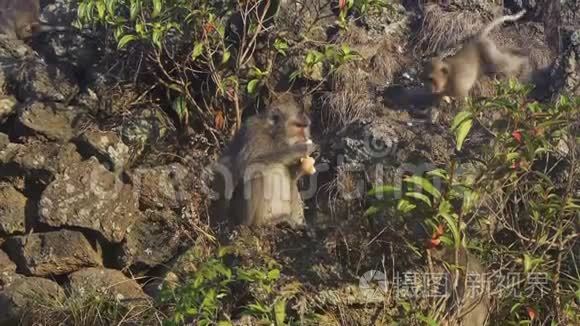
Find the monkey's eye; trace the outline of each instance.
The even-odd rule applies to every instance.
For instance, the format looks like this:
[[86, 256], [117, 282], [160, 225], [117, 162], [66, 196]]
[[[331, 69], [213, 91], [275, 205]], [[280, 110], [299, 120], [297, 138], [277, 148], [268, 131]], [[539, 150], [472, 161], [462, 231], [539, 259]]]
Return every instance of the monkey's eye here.
[[269, 117], [272, 123], [275, 124], [279, 123], [281, 119], [281, 114], [275, 110], [271, 112], [270, 113]]
[[294, 120], [293, 122], [295, 126], [301, 128], [305, 128], [309, 126], [309, 121], [308, 117], [304, 116], [301, 116], [297, 118], [299, 119]]

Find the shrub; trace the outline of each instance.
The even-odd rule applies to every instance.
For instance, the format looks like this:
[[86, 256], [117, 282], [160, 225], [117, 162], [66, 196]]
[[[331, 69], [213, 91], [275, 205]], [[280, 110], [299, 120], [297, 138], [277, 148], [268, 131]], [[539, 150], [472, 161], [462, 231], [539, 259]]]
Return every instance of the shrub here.
[[[571, 324], [579, 317], [576, 301], [579, 297], [580, 274], [575, 256], [578, 244], [577, 220], [580, 213], [579, 180], [577, 174], [580, 169], [578, 138], [580, 111], [580, 99], [563, 96], [555, 103], [545, 104], [527, 101], [528, 88], [512, 82], [508, 85], [499, 85], [499, 96], [473, 103], [468, 109], [457, 114], [451, 128], [456, 137], [457, 150], [461, 151], [473, 125], [483, 128], [484, 124], [477, 119], [494, 111], [502, 116], [486, 131], [492, 136], [489, 145], [483, 147], [483, 158], [475, 164], [469, 164], [470, 157], [460, 152], [448, 165], [428, 172], [424, 175], [413, 175], [405, 178], [401, 187], [393, 185], [379, 186], [371, 191], [371, 195], [380, 194], [388, 199], [375, 202], [367, 211], [367, 216], [386, 211], [395, 216], [425, 215], [424, 225], [436, 236], [427, 240], [426, 246], [450, 245], [455, 248], [466, 246], [478, 249], [491, 258], [490, 267], [504, 275], [517, 272], [522, 278], [505, 289], [492, 288], [492, 293], [499, 301], [494, 315], [496, 320], [502, 320], [514, 325], [539, 319], [542, 323]], [[476, 224], [492, 226], [490, 240], [479, 239], [472, 235]], [[528, 296], [522, 296], [520, 291], [535, 287], [543, 287]], [[538, 284], [540, 276], [544, 283]]]

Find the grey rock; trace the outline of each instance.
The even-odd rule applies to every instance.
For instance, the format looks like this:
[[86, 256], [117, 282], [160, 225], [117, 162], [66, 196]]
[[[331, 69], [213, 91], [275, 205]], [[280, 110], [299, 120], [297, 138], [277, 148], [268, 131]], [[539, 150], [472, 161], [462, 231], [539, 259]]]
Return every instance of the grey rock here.
[[82, 227], [100, 232], [107, 240], [114, 242], [121, 242], [137, 217], [137, 198], [131, 185], [123, 183], [117, 176], [101, 165], [94, 156], [85, 161], [74, 165], [61, 174], [57, 175], [55, 179], [43, 192], [39, 205], [40, 221], [54, 227], [67, 226]]
[[[106, 36], [99, 34], [90, 29], [84, 29], [82, 30], [63, 31], [48, 33], [44, 33], [36, 36], [33, 42], [34, 49], [51, 63], [55, 62], [60, 63], [67, 67], [74, 67], [76, 71], [82, 73], [100, 60], [103, 52], [99, 46], [99, 40]], [[58, 0], [41, 7], [41, 18], [50, 24], [64, 26], [70, 26], [77, 18], [77, 11], [78, 3], [64, 0]]]
[[93, 248], [89, 242], [81, 232], [67, 230], [63, 230], [12, 237], [7, 240], [5, 247], [7, 251], [17, 264], [19, 269], [25, 274], [35, 276], [46, 276], [67, 274], [78, 270], [85, 267], [102, 266], [102, 260], [100, 256]]
[[128, 146], [125, 145], [117, 134], [111, 131], [87, 130], [78, 138], [83, 151], [96, 156], [103, 162], [109, 164], [112, 171], [118, 171], [125, 167], [129, 159], [130, 155]]
[[75, 107], [68, 107], [60, 103], [32, 102], [27, 105], [22, 107], [19, 111], [19, 119], [22, 124], [38, 133], [43, 135], [52, 140], [56, 140], [66, 142], [75, 136], [75, 123], [81, 113]]
[[65, 300], [65, 295], [64, 290], [56, 283], [47, 279], [36, 277], [24, 277], [15, 280], [0, 293], [0, 325], [18, 325], [21, 323], [26, 324], [21, 318], [25, 312], [27, 307], [33, 302], [37, 303], [46, 300], [46, 301]]
[[166, 135], [170, 131], [171, 125], [165, 116], [160, 113], [158, 109], [145, 109], [133, 116], [124, 123], [121, 128], [121, 133], [123, 141], [126, 144], [134, 146], [143, 147], [155, 143]]
[[178, 163], [173, 164], [148, 168], [139, 168], [135, 170], [132, 175], [133, 184], [138, 186], [140, 204], [144, 207], [149, 208], [164, 208], [177, 209], [183, 206], [188, 198], [188, 189], [193, 178], [186, 167]]
[[0, 273], [11, 272], [15, 272], [16, 270], [16, 265], [12, 262], [8, 256], [4, 251], [0, 250]]
[[25, 232], [26, 211], [27, 199], [23, 194], [18, 191], [10, 184], [0, 182], [0, 235], [8, 235], [21, 234]]
[[6, 271], [4, 272], [0, 272], [0, 291], [2, 291], [8, 287], [15, 282], [15, 281], [25, 277], [24, 275], [16, 273], [15, 271]]
[[552, 81], [550, 85], [550, 89], [555, 96], [564, 94], [580, 96], [580, 29], [571, 34], [570, 43], [567, 50], [558, 58], [553, 66], [550, 76]]
[[76, 149], [75, 145], [70, 143], [63, 145], [55, 143], [48, 143], [37, 142], [24, 145], [20, 144], [9, 144], [4, 151], [0, 150], [0, 166], [3, 164], [16, 166], [26, 174], [29, 174], [35, 171], [45, 171], [52, 177], [77, 163], [81, 162], [82, 158]]
[[23, 101], [27, 101], [31, 99], [35, 99], [41, 101], [49, 101], [64, 102], [71, 98], [79, 92], [78, 86], [70, 81], [75, 79], [69, 74], [61, 70], [55, 65], [48, 65], [40, 59], [31, 59], [19, 69], [14, 69], [10, 76], [16, 90], [16, 95], [19, 100]]
[[16, 265], [9, 257], [4, 251], [0, 250], [0, 292], [5, 288], [11, 284], [17, 279], [23, 277], [19, 274], [16, 273]]
[[5, 134], [0, 132], [0, 151], [1, 151], [10, 143], [9, 136]]
[[125, 276], [122, 272], [113, 269], [99, 268], [86, 268], [69, 275], [69, 285], [72, 291], [76, 293], [94, 293], [94, 291], [107, 295], [111, 295], [115, 299], [121, 302], [127, 300], [131, 303], [137, 301], [148, 300], [149, 298], [143, 291], [136, 281]]
[[335, 157], [343, 163], [352, 163], [365, 164], [384, 161], [387, 158], [392, 157], [396, 152], [399, 143], [399, 139], [395, 130], [392, 126], [384, 123], [365, 120], [357, 120], [344, 128], [337, 133], [337, 137], [333, 137], [331, 148]]
[[18, 104], [18, 102], [14, 97], [10, 96], [0, 96], [0, 123], [4, 123], [8, 117], [14, 113]]
[[179, 249], [188, 244], [188, 236], [182, 232], [180, 216], [169, 210], [158, 211], [152, 210], [146, 210], [127, 235], [127, 239], [122, 248], [121, 256], [121, 262], [123, 266], [130, 266], [137, 270], [141, 270], [155, 267], [168, 261], [178, 253]]

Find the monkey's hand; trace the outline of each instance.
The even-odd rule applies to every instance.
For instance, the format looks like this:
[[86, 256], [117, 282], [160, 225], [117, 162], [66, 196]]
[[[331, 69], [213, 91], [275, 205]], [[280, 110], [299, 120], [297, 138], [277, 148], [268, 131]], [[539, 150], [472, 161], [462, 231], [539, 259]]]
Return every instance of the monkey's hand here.
[[314, 143], [310, 142], [310, 143], [305, 142], [295, 144], [288, 147], [279, 149], [267, 154], [259, 156], [253, 159], [249, 164], [254, 164], [259, 163], [263, 164], [276, 163], [281, 163], [288, 166], [294, 164], [304, 157], [308, 156], [315, 151], [317, 147]]
[[307, 175], [312, 175], [316, 172], [315, 165], [314, 167], [315, 162], [314, 158], [308, 156], [300, 159], [301, 167], [302, 172]]

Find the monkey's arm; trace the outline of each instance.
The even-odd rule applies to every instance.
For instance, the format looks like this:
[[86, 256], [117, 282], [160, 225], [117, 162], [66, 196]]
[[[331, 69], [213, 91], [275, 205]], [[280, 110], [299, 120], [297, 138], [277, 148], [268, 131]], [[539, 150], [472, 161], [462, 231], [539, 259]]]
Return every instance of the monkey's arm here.
[[299, 143], [283, 149], [275, 150], [269, 153], [258, 156], [250, 161], [249, 164], [263, 164], [276, 163], [283, 164], [287, 166], [298, 162], [302, 158], [309, 155], [316, 150], [317, 146], [312, 143]]

